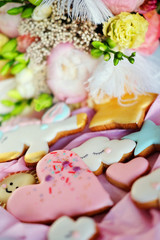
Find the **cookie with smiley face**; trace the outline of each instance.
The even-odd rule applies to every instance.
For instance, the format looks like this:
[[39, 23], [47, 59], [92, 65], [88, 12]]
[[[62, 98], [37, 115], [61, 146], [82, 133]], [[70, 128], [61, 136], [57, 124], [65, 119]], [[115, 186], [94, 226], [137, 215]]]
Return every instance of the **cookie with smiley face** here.
[[20, 187], [28, 185], [35, 184], [36, 182], [36, 178], [31, 173], [27, 172], [21, 172], [13, 174], [12, 174], [3, 179], [0, 183], [0, 199], [1, 205], [5, 206], [9, 198], [14, 191]]
[[106, 137], [96, 137], [88, 140], [78, 147], [73, 149], [72, 150], [72, 151], [78, 154], [90, 169], [92, 171], [97, 175], [101, 174], [104, 168], [114, 163], [121, 162], [125, 161], [125, 160], [130, 158], [134, 149], [136, 145], [135, 141], [129, 140], [131, 141], [117, 140], [110, 140]]

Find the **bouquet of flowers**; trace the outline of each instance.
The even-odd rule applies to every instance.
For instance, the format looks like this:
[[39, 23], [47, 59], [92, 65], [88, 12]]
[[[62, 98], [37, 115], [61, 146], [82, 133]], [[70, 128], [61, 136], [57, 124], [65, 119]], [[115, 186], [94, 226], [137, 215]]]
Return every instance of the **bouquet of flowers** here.
[[0, 87], [3, 91], [0, 107], [1, 123], [15, 116], [32, 109], [39, 111], [49, 107], [58, 101], [64, 101], [72, 106], [88, 105], [88, 101], [92, 98], [101, 101], [105, 95], [118, 98], [120, 103], [122, 96], [126, 93], [133, 93], [135, 97], [139, 94], [144, 94], [147, 92], [152, 92], [156, 93], [160, 92], [159, 70], [158, 59], [152, 59], [147, 56], [152, 55], [159, 45], [160, 29], [159, 2], [155, 0], [142, 0], [126, 1], [114, 0], [42, 0], [14, 0], [14, 1], [2, 0], [0, 4]]

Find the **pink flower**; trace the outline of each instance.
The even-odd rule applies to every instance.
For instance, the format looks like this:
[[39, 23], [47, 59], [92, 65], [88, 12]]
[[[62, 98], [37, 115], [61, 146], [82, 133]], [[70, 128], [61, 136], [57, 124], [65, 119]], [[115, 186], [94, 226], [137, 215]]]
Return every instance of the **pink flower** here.
[[154, 10], [144, 14], [144, 16], [149, 23], [149, 25], [145, 40], [145, 41], [141, 46], [141, 47], [137, 49], [137, 50], [143, 54], [148, 55], [152, 54], [158, 47], [160, 43], [159, 44], [160, 32], [160, 20], [159, 16], [156, 11], [157, 10]]
[[16, 3], [9, 3], [0, 8], [0, 32], [1, 32], [10, 37], [13, 38], [18, 36], [18, 27], [20, 23], [21, 19], [20, 15], [9, 15], [7, 12], [8, 10], [12, 8], [17, 7], [20, 5]]
[[114, 14], [120, 14], [122, 12], [131, 12], [138, 8], [143, 4], [144, 0], [103, 0], [103, 1], [106, 5], [112, 12]]
[[156, 9], [157, 5], [157, 0], [145, 0], [144, 2], [140, 7], [138, 11], [140, 13], [144, 14], [145, 13], [153, 10]]
[[79, 102], [85, 100], [87, 96], [87, 93], [85, 87], [85, 82], [87, 81], [95, 67], [97, 63], [97, 60], [93, 59], [90, 55], [86, 53], [74, 48], [72, 44], [68, 43], [60, 43], [57, 47], [53, 49], [48, 59], [48, 84], [51, 90], [56, 97], [60, 100], [70, 104]]

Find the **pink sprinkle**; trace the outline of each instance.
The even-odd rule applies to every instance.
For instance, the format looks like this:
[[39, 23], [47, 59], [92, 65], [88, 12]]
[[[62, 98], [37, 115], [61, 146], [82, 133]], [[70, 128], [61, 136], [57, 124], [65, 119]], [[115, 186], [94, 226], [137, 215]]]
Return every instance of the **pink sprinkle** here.
[[53, 161], [53, 163], [62, 163], [59, 161]]
[[5, 184], [0, 185], [3, 187], [1, 188], [6, 188], [8, 186]]

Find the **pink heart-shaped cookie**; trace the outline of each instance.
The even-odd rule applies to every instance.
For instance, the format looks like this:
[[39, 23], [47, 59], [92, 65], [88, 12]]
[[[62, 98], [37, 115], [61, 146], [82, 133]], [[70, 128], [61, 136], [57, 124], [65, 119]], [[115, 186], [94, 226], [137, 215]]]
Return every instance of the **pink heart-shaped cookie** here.
[[108, 168], [106, 172], [106, 176], [109, 182], [110, 182], [118, 187], [128, 191], [130, 190], [131, 186], [135, 180], [143, 175], [149, 171], [149, 163], [145, 158], [139, 157], [138, 157], [126, 163], [116, 163], [112, 165]]
[[112, 206], [113, 203], [108, 194], [103, 188], [93, 173], [89, 170], [87, 166], [79, 156], [73, 152], [64, 150], [48, 153], [37, 165], [37, 174], [40, 181], [40, 184], [20, 188], [15, 191], [10, 198], [7, 204], [7, 210], [23, 222], [50, 222], [63, 215], [72, 216], [77, 216], [85, 214], [91, 214], [102, 211]]

